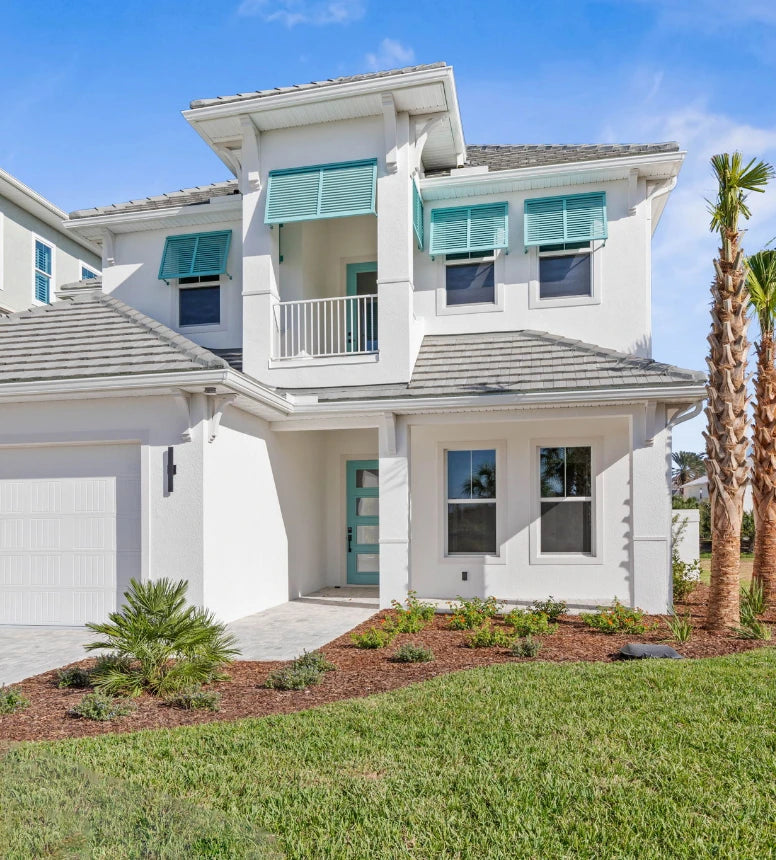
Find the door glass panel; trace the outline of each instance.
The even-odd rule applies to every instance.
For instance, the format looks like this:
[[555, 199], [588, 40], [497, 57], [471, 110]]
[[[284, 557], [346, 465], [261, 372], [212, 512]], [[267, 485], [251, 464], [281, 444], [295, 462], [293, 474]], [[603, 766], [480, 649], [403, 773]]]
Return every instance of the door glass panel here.
[[357, 573], [375, 573], [379, 572], [379, 554], [364, 554], [362, 553], [357, 555], [356, 564]]
[[356, 500], [356, 512], [357, 516], [379, 516], [379, 499], [375, 497], [361, 497]]
[[370, 272], [360, 272], [356, 274], [356, 295], [377, 295], [377, 271]]
[[366, 525], [364, 526], [357, 526], [356, 531], [356, 543], [363, 545], [370, 545], [379, 543], [379, 526], [375, 525]]
[[379, 485], [379, 471], [376, 469], [356, 469], [356, 488], [377, 488]]

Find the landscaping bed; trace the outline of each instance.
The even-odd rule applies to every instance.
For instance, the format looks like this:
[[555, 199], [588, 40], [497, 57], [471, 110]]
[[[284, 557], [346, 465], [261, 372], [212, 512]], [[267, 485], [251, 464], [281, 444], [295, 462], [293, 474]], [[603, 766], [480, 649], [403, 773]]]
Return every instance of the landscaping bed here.
[[[355, 648], [349, 633], [320, 649], [336, 669], [325, 674], [319, 684], [304, 690], [267, 689], [263, 686], [270, 673], [282, 667], [284, 663], [239, 661], [228, 667], [229, 679], [208, 685], [207, 689], [220, 692], [220, 710], [181, 710], [159, 698], [144, 693], [132, 700], [135, 708], [131, 714], [103, 722], [75, 718], [67, 712], [84, 697], [85, 689], [57, 688], [57, 671], [47, 672], [14, 685], [31, 701], [28, 707], [15, 713], [0, 716], [0, 740], [11, 741], [53, 739], [169, 727], [293, 712], [321, 704], [387, 691], [454, 671], [499, 663], [532, 662], [611, 661], [620, 647], [631, 641], [672, 644], [685, 658], [697, 658], [729, 655], [768, 645], [764, 641], [739, 639], [733, 634], [713, 634], [702, 629], [708, 587], [700, 586], [685, 604], [677, 606], [677, 615], [690, 614], [694, 631], [689, 642], [681, 644], [671, 641], [666, 625], [659, 616], [644, 618], [651, 628], [645, 633], [604, 633], [589, 628], [579, 616], [567, 615], [559, 617], [555, 633], [536, 637], [542, 644], [537, 658], [514, 658], [506, 647], [467, 648], [468, 631], [449, 629], [450, 616], [438, 615], [419, 633], [399, 633], [387, 647], [370, 650]], [[432, 650], [432, 662], [398, 663], [391, 659], [399, 647], [409, 642]], [[394, 614], [385, 611], [354, 629], [362, 633]], [[85, 660], [73, 665], [88, 667], [95, 661]], [[503, 621], [495, 619], [494, 630], [503, 629]], [[767, 622], [776, 621], [776, 614], [764, 618]]]

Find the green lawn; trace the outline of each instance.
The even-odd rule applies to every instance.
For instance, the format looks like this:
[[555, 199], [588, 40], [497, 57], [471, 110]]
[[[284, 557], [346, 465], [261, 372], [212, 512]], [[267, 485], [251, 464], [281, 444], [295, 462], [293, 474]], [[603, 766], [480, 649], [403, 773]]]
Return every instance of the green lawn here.
[[47, 744], [25, 744], [13, 750], [0, 771], [0, 854], [5, 857], [48, 856], [62, 840], [76, 852], [54, 855], [121, 858], [148, 856], [263, 856], [262, 830], [277, 835], [276, 849], [292, 858], [593, 858], [760, 858], [776, 854], [776, 649], [766, 649], [735, 657], [700, 661], [654, 661], [614, 664], [509, 664], [457, 673], [387, 694], [285, 716]]

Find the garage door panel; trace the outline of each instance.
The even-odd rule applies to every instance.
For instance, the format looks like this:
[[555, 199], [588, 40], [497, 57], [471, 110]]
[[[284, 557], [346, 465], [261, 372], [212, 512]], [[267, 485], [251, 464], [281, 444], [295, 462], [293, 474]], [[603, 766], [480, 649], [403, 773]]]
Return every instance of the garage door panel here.
[[140, 514], [139, 448], [127, 445], [86, 447], [81, 446], [35, 449], [4, 450], [0, 458], [0, 623], [77, 625], [103, 619], [117, 606], [117, 591], [125, 591], [130, 578], [140, 576]]

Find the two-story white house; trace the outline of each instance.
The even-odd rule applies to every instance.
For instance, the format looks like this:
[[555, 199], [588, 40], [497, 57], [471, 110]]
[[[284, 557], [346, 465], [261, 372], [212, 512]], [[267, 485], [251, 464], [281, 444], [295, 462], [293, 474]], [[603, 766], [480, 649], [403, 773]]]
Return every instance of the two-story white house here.
[[79, 234], [66, 232], [62, 226], [68, 215], [41, 195], [4, 170], [0, 169], [0, 315], [52, 301], [58, 288], [79, 279], [98, 277], [100, 273], [100, 247]]
[[383, 607], [413, 589], [426, 599], [481, 595], [522, 602], [555, 594], [580, 607], [620, 600], [660, 613], [671, 603], [670, 536], [671, 428], [700, 410], [704, 376], [651, 359], [650, 243], [684, 156], [676, 144], [466, 146], [451, 66], [440, 63], [193, 102], [183, 116], [235, 177], [229, 181], [70, 214], [67, 230], [102, 247], [102, 279], [61, 289], [58, 300], [0, 322], [0, 622], [78, 624], [111, 611], [130, 577], [185, 577], [192, 597], [228, 621], [327, 586], [373, 588]]

